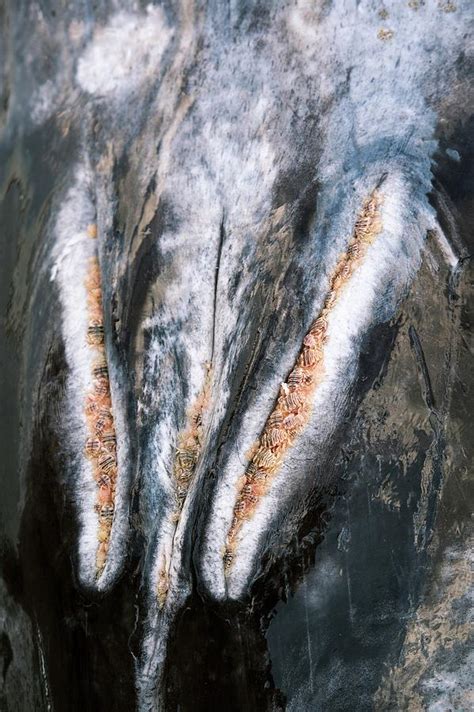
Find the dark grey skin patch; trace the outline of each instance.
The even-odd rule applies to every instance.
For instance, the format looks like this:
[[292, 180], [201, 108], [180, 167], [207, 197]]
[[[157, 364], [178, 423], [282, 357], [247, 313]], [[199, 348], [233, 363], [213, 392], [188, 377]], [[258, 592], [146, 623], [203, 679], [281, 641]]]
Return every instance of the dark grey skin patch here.
[[[472, 250], [472, 56], [469, 3], [400, 3], [377, 3], [303, 2], [171, 3], [61, 3], [45, 0], [23, 4], [10, 1], [0, 11], [0, 258], [2, 459], [1, 535], [0, 698], [10, 709], [131, 710], [389, 710], [430, 704], [462, 709], [466, 704], [466, 593], [460, 560], [469, 548], [469, 406], [469, 263]], [[390, 187], [385, 202], [385, 231], [374, 269], [352, 294], [334, 327], [334, 345], [356, 323], [351, 352], [297, 447], [287, 458], [264, 517], [248, 528], [233, 574], [224, 580], [222, 556], [228, 514], [249, 446], [256, 440], [326, 293], [329, 275], [349, 237], [362, 202], [385, 173]], [[81, 352], [70, 311], [79, 319], [84, 307], [61, 280], [70, 244], [86, 216], [70, 210], [70, 230], [58, 230], [58, 218], [78, 184], [98, 227], [108, 365], [124, 454], [120, 513], [114, 533], [114, 554], [102, 586], [90, 574], [84, 552], [93, 538], [83, 485], [80, 404], [68, 388], [81, 374]], [[206, 374], [210, 362], [212, 375], [201, 453], [178, 525], [172, 527], [174, 447]], [[167, 604], [158, 610], [156, 567], [165, 550], [171, 573]], [[426, 664], [422, 644], [435, 628], [443, 644]], [[91, 178], [77, 182], [81, 169]]]

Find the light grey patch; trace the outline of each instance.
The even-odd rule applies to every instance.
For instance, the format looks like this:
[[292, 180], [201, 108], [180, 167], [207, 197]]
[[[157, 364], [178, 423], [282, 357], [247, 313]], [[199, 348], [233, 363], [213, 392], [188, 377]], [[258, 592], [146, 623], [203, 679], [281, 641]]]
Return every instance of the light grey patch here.
[[461, 160], [460, 154], [457, 150], [448, 148], [447, 150], [446, 148], [446, 153], [453, 161], [458, 162]]

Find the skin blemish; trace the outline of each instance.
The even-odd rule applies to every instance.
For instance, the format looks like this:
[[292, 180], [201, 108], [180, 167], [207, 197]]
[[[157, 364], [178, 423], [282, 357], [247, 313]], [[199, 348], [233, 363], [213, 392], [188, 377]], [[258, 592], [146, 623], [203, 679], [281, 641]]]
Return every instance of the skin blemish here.
[[[97, 257], [90, 261], [86, 282], [88, 323], [87, 334], [87, 342], [90, 348], [94, 350], [95, 357], [91, 374], [91, 388], [87, 395], [85, 407], [87, 425], [89, 436], [85, 445], [85, 453], [92, 463], [94, 479], [97, 485], [95, 509], [98, 516], [98, 547], [96, 555], [96, 572], [98, 578], [105, 567], [115, 508], [115, 496], [117, 477], [116, 440], [108, 370], [104, 339], [103, 311], [100, 269]], [[87, 233], [92, 237], [96, 237], [96, 226], [90, 225]], [[95, 235], [91, 235], [90, 228], [94, 228]]]
[[382, 200], [379, 195], [375, 190], [365, 202], [356, 222], [347, 250], [339, 258], [330, 280], [330, 285], [322, 310], [314, 321], [305, 337], [295, 365], [280, 389], [275, 407], [268, 419], [244, 476], [239, 482], [239, 490], [223, 556], [225, 573], [231, 568], [235, 553], [238, 535], [244, 522], [253, 516], [260, 500], [267, 492], [278, 470], [285, 455], [309, 421], [314, 391], [324, 377], [324, 347], [327, 340], [328, 319], [341, 293], [364, 258], [369, 247], [381, 230], [379, 209]]

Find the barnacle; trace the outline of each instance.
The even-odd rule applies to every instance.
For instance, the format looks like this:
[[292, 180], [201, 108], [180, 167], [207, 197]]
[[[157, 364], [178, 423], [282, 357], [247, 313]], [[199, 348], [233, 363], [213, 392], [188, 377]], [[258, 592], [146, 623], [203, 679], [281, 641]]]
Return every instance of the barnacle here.
[[375, 190], [364, 204], [358, 217], [346, 252], [340, 256], [331, 277], [328, 292], [321, 311], [304, 337], [302, 347], [294, 367], [281, 387], [275, 408], [269, 417], [259, 440], [258, 446], [240, 483], [240, 488], [234, 508], [232, 523], [228, 532], [223, 558], [225, 571], [229, 570], [233, 562], [237, 536], [244, 521], [253, 515], [260, 499], [264, 496], [277, 472], [283, 457], [309, 420], [313, 392], [324, 376], [323, 348], [327, 338], [328, 318], [342, 291], [363, 258], [368, 248], [381, 229], [379, 210], [381, 198]]

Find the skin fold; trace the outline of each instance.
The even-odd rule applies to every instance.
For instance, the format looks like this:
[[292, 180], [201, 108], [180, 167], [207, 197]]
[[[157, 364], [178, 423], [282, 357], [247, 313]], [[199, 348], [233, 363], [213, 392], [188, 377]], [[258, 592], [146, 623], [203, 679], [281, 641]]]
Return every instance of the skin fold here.
[[[408, 647], [434, 614], [425, 602], [441, 577], [446, 587], [469, 535], [463, 496], [450, 493], [454, 477], [464, 492], [463, 384], [469, 372], [465, 356], [472, 192], [469, 119], [470, 11], [469, 2], [278, 2], [74, 3], [34, 2], [2, 7], [1, 131], [3, 367], [5, 492], [2, 519], [3, 681], [7, 709], [265, 710], [426, 708], [450, 694]], [[456, 689], [463, 691], [463, 618], [456, 622]], [[372, 630], [368, 599], [374, 595], [373, 611], [386, 600], [386, 630]], [[331, 654], [341, 634], [348, 645]], [[61, 661], [81, 660], [79, 672]], [[294, 638], [285, 618], [293, 610]], [[451, 593], [464, 602], [465, 590]]]

